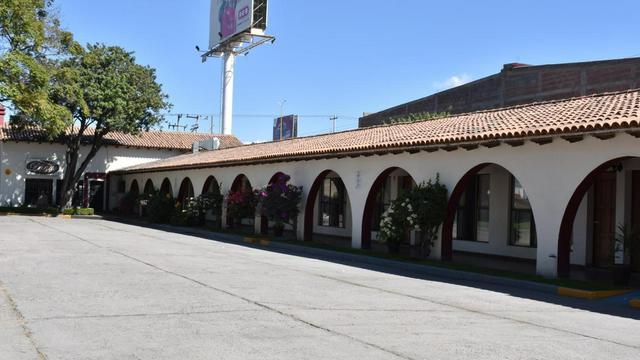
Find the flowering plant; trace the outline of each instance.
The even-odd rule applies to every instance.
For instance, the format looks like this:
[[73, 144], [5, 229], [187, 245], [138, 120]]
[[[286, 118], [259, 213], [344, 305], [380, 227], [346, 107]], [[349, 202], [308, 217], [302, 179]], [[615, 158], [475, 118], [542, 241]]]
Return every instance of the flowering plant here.
[[257, 191], [256, 194], [262, 207], [262, 212], [270, 221], [274, 221], [278, 227], [283, 227], [285, 223], [295, 227], [297, 218], [300, 211], [299, 207], [302, 197], [302, 187], [295, 186], [287, 183], [291, 177], [282, 173], [275, 182]]
[[399, 244], [409, 230], [420, 231], [419, 245], [423, 255], [428, 256], [432, 245], [437, 235], [438, 230], [444, 219], [447, 203], [448, 192], [446, 186], [440, 183], [438, 174], [435, 180], [431, 179], [401, 193], [390, 205], [381, 218], [380, 227], [380, 239], [390, 244]]
[[237, 220], [245, 218], [251, 218], [254, 216], [255, 208], [257, 204], [257, 200], [254, 192], [248, 191], [236, 190], [238, 191], [230, 191], [227, 196], [227, 216]]

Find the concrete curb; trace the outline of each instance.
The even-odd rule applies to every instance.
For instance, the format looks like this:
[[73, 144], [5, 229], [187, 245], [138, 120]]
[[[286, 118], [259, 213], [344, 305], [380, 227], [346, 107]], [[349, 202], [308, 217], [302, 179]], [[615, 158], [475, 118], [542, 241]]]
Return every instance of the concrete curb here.
[[562, 287], [558, 287], [558, 295], [593, 300], [611, 297], [621, 295], [633, 291], [630, 289], [617, 290], [595, 291], [591, 291], [569, 288]]

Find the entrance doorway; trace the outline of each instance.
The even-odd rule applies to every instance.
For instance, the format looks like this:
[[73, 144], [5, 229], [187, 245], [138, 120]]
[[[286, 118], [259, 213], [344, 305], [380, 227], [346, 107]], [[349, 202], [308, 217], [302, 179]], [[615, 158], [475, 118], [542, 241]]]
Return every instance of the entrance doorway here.
[[98, 212], [102, 212], [104, 209], [104, 188], [105, 180], [89, 180], [89, 197], [88, 201], [89, 207], [94, 209], [94, 211]]
[[611, 171], [603, 173], [596, 178], [594, 185], [594, 204], [593, 239], [594, 244], [593, 261], [593, 265], [600, 268], [607, 267], [613, 263], [613, 250], [616, 228], [615, 224], [616, 196], [616, 172]]

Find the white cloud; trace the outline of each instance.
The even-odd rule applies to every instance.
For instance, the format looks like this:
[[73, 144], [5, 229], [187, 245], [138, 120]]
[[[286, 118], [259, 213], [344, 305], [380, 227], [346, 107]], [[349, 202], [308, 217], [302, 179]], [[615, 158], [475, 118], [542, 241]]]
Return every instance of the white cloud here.
[[440, 82], [434, 82], [433, 87], [439, 90], [444, 90], [462, 85], [467, 83], [471, 81], [471, 77], [467, 74], [462, 73], [464, 74], [454, 75], [450, 77], [444, 81]]

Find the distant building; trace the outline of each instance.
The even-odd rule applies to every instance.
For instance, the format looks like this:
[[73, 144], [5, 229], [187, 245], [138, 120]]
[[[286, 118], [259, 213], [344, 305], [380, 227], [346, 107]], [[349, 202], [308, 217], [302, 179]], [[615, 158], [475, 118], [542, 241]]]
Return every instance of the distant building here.
[[416, 100], [374, 113], [365, 115], [359, 119], [359, 127], [368, 127], [382, 124], [391, 117], [423, 112], [445, 112], [456, 114], [552, 100], [556, 100], [609, 92], [640, 88], [640, 57], [623, 59], [533, 66], [519, 63], [506, 64], [499, 73]]

